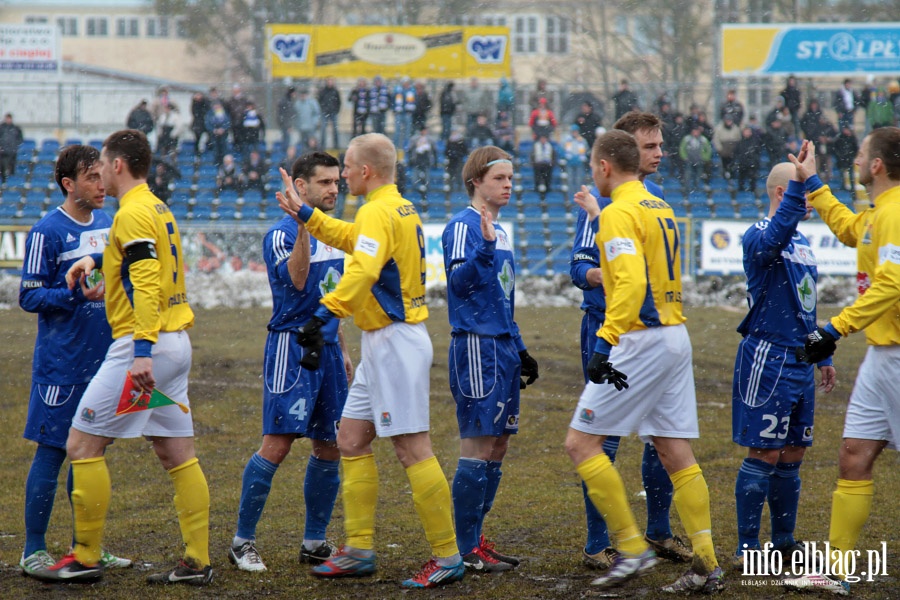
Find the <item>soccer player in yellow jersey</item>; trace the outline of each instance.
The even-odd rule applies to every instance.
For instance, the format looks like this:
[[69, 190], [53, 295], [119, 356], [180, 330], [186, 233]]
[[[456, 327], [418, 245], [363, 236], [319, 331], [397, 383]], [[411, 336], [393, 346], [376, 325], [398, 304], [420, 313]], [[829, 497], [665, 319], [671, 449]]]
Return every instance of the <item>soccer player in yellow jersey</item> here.
[[875, 461], [885, 447], [895, 448], [900, 441], [900, 404], [896, 389], [897, 375], [900, 371], [900, 128], [884, 127], [873, 130], [863, 141], [855, 161], [861, 182], [874, 200], [873, 206], [857, 214], [837, 200], [816, 174], [815, 147], [806, 141], [798, 157], [789, 157], [796, 167], [798, 179], [803, 180], [811, 204], [842, 243], [857, 249], [857, 300], [808, 336], [806, 344], [807, 361], [812, 363], [831, 356], [839, 338], [865, 329], [868, 350], [859, 370], [846, 412], [842, 443], [839, 452], [839, 477], [833, 494], [829, 541], [832, 554], [827, 568], [818, 573], [805, 573], [784, 582], [787, 587], [798, 589], [827, 590], [839, 595], [849, 595], [849, 576], [860, 576], [848, 568], [846, 557], [854, 551], [863, 527], [870, 513], [874, 493], [873, 470]]
[[114, 339], [97, 374], [89, 384], [77, 408], [67, 442], [67, 453], [72, 463], [73, 485], [71, 496], [74, 512], [74, 551], [49, 569], [44, 579], [61, 582], [90, 582], [101, 578], [100, 545], [111, 494], [110, 477], [103, 451], [115, 438], [147, 437], [175, 486], [174, 502], [185, 547], [184, 558], [171, 570], [148, 577], [149, 583], [205, 585], [213, 579], [208, 550], [209, 522], [209, 490], [194, 451], [192, 416], [174, 405], [115, 416], [128, 373], [136, 387], [149, 392], [155, 388], [176, 401], [188, 406], [187, 390], [192, 348], [186, 331], [195, 320], [187, 300], [179, 229], [166, 204], [150, 193], [146, 182], [152, 154], [145, 134], [135, 130], [124, 130], [112, 134], [105, 140], [100, 157], [100, 173], [107, 193], [121, 201], [109, 232], [109, 241], [102, 255], [85, 256], [70, 267], [66, 279], [71, 288], [96, 266], [103, 269], [106, 291], [106, 313]]
[[612, 200], [601, 214], [596, 199], [584, 190], [575, 194], [576, 202], [586, 210], [590, 218], [601, 217], [597, 241], [607, 302], [606, 320], [597, 332], [597, 341], [587, 368], [589, 379], [572, 419], [565, 446], [588, 490], [588, 494], [614, 534], [619, 554], [608, 573], [591, 583], [604, 588], [616, 587], [654, 566], [658, 560], [637, 527], [621, 478], [602, 447], [607, 435], [625, 436], [635, 433], [653, 443], [674, 487], [674, 502], [694, 549], [691, 568], [675, 582], [663, 588], [665, 592], [716, 592], [724, 588], [724, 578], [713, 547], [707, 485], [687, 439], [699, 436], [692, 365], [692, 349], [682, 314], [680, 240], [673, 212], [667, 203], [649, 193], [640, 181], [640, 152], [634, 136], [616, 129], [596, 139], [591, 158], [592, 176], [600, 194]]
[[434, 351], [424, 323], [428, 315], [425, 299], [425, 240], [421, 221], [413, 204], [399, 195], [395, 183], [396, 149], [385, 135], [373, 133], [354, 137], [346, 151], [343, 173], [351, 194], [366, 197], [353, 224], [337, 220], [302, 202], [292, 186], [289, 175], [282, 169], [285, 192], [276, 194], [282, 209], [306, 223], [306, 228], [315, 238], [352, 256], [336, 289], [324, 296], [314, 316], [298, 332], [298, 339], [309, 355], [320, 351], [323, 341], [320, 329], [332, 319], [352, 316], [362, 333], [362, 356], [347, 397], [337, 438], [343, 470], [342, 485], [347, 541], [340, 552], [312, 570], [319, 577], [360, 577], [375, 573], [374, 530], [378, 477], [371, 443], [377, 437], [389, 437], [409, 479], [414, 503], [434, 555], [418, 573], [401, 584], [407, 588], [431, 588], [461, 580], [465, 569], [456, 546], [449, 485], [432, 451], [429, 433], [429, 375]]

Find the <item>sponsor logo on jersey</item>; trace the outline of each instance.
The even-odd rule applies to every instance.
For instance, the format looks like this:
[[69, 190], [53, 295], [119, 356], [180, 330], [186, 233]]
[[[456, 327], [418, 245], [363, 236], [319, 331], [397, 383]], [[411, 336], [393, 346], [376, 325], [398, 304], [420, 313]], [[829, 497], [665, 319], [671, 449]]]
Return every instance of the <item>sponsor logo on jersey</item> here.
[[510, 415], [507, 419], [507, 426], [508, 428], [517, 427], [518, 425], [519, 420], [519, 416], [517, 415]]
[[861, 296], [870, 288], [871, 282], [868, 273], [864, 272], [858, 272], [856, 278], [858, 294]]
[[368, 255], [374, 257], [376, 256], [380, 245], [378, 241], [363, 235], [359, 235], [354, 250]]
[[509, 261], [506, 260], [497, 276], [498, 280], [507, 300], [509, 299], [515, 284], [515, 275]]
[[341, 279], [341, 273], [333, 267], [330, 266], [324, 277], [319, 283], [319, 287], [320, 295], [323, 296], [333, 291], [337, 286]]
[[591, 410], [591, 409], [583, 408], [579, 416], [579, 420], [584, 423], [593, 424], [595, 417], [594, 411]]
[[93, 423], [95, 420], [95, 411], [92, 409], [86, 407], [81, 410], [81, 417], [82, 421], [89, 423]]
[[608, 261], [612, 261], [620, 255], [636, 255], [637, 253], [635, 244], [633, 240], [628, 238], [614, 238], [604, 243], [605, 252]]
[[879, 265], [889, 262], [896, 264], [900, 264], [900, 247], [892, 244], [887, 244], [879, 248]]
[[813, 426], [808, 426], [804, 428], [802, 436], [803, 441], [811, 441], [813, 438]]
[[802, 308], [807, 312], [811, 312], [815, 310], [817, 301], [816, 282], [809, 273], [805, 273], [803, 278], [796, 286], [798, 297]]
[[380, 420], [382, 426], [387, 427], [391, 426], [392, 422], [391, 414], [388, 412], [382, 412]]

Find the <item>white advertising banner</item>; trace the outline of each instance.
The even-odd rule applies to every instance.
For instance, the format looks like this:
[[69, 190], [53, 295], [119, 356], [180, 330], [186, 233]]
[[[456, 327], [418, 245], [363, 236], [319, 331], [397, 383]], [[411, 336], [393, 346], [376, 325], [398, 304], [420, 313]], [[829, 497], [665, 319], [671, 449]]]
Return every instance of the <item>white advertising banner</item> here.
[[58, 71], [62, 63], [56, 26], [49, 25], [23, 24], [0, 24], [0, 71]]
[[[699, 274], [711, 274], [720, 275], [743, 274], [743, 262], [742, 239], [744, 232], [753, 224], [746, 221], [730, 221], [708, 220], [702, 223], [700, 244], [701, 248]], [[842, 244], [823, 222], [802, 222], [798, 229], [806, 236], [815, 255], [819, 274], [852, 276], [856, 274], [856, 250]]]

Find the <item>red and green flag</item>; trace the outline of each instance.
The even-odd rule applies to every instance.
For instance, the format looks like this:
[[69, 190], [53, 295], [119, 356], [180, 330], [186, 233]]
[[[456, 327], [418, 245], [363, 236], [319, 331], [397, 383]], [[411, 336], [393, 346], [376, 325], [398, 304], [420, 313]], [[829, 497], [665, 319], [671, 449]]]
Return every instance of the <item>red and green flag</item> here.
[[185, 405], [170, 398], [155, 388], [150, 392], [146, 392], [136, 388], [132, 380], [130, 370], [127, 374], [125, 383], [116, 412], [116, 416], [126, 414], [133, 413], [169, 405], [177, 405], [185, 413], [189, 413], [189, 408]]

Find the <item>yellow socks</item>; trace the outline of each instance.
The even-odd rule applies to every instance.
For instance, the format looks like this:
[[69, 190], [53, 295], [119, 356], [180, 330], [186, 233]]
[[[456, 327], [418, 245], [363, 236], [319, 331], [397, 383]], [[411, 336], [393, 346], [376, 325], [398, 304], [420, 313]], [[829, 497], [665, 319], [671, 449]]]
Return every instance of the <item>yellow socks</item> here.
[[74, 525], [74, 553], [78, 562], [87, 565], [95, 565], [100, 561], [102, 535], [111, 495], [111, 482], [105, 458], [101, 457], [72, 461], [73, 488], [71, 495]]
[[347, 537], [346, 546], [362, 550], [372, 550], [374, 546], [374, 529], [378, 487], [378, 474], [374, 454], [370, 454], [358, 457], [341, 457], [341, 463], [343, 467], [342, 489], [345, 518], [345, 528]]
[[692, 544], [694, 555], [694, 570], [702, 574], [710, 574], [718, 565], [712, 539], [709, 494], [707, 485], [698, 464], [694, 464], [671, 475], [674, 491], [674, 502], [679, 515]]
[[408, 467], [406, 471], [412, 490], [414, 505], [425, 530], [426, 539], [429, 543], [435, 556], [439, 558], [453, 557], [458, 551], [451, 512], [452, 502], [449, 485], [436, 457], [432, 457]]
[[606, 521], [610, 532], [615, 536], [617, 549], [628, 555], [637, 556], [649, 549], [639, 530], [629, 506], [623, 481], [605, 453], [601, 453], [577, 465], [576, 470], [587, 486], [589, 498]]
[[874, 492], [874, 484], [873, 480], [857, 481], [838, 479], [836, 489], [833, 493], [833, 500], [830, 525], [829, 541], [833, 552], [837, 550], [846, 552], [854, 549], [862, 529], [870, 513]]
[[210, 500], [208, 485], [197, 458], [194, 458], [168, 471], [175, 488], [174, 502], [184, 543], [186, 544], [185, 557], [196, 563], [193, 567], [202, 568], [210, 564], [209, 553], [209, 522]]

